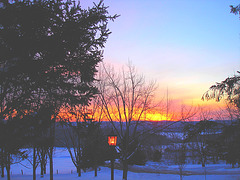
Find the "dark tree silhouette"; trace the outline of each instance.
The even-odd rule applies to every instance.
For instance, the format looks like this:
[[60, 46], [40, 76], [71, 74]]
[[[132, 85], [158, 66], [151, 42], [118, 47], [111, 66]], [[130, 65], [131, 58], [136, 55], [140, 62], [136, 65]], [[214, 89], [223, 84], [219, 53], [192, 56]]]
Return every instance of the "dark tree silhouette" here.
[[1, 26], [0, 36], [1, 40], [0, 46], [1, 52], [0, 64], [6, 66], [5, 74], [8, 79], [14, 79], [14, 83], [18, 83], [17, 79], [24, 80], [26, 85], [25, 89], [31, 89], [30, 93], [26, 95], [28, 99], [28, 103], [34, 101], [36, 92], [41, 90], [43, 99], [48, 95], [49, 101], [59, 101], [67, 103], [88, 103], [89, 98], [97, 91], [91, 84], [94, 79], [94, 75], [96, 71], [96, 66], [102, 59], [102, 49], [110, 33], [107, 27], [108, 20], [114, 20], [117, 16], [107, 16], [107, 9], [102, 2], [87, 10], [81, 9], [80, 5], [70, 1], [65, 2], [63, 1], [12, 1], [12, 3], [6, 2], [0, 12], [1, 18], [0, 22]]
[[204, 94], [202, 98], [207, 100], [211, 99], [215, 99], [218, 101], [220, 101], [225, 98], [227, 102], [231, 104], [233, 106], [230, 112], [229, 113], [231, 116], [236, 118], [231, 121], [231, 125], [223, 127], [223, 132], [221, 137], [222, 143], [219, 144], [218, 148], [220, 149], [220, 153], [224, 155], [224, 159], [233, 166], [234, 166], [235, 163], [240, 161], [239, 154], [240, 149], [239, 144], [240, 133], [239, 135], [240, 127], [240, 76], [240, 72], [236, 72], [239, 74], [233, 76], [226, 79], [220, 83], [217, 83], [217, 84], [210, 87], [209, 91], [208, 91]]
[[217, 123], [213, 121], [207, 119], [203, 119], [194, 125], [192, 124], [190, 124], [184, 128], [186, 132], [186, 137], [185, 141], [187, 142], [191, 142], [191, 144], [192, 148], [196, 151], [196, 155], [199, 159], [202, 165], [202, 167], [205, 167], [209, 154], [208, 143], [211, 139], [209, 138], [213, 135], [216, 134], [217, 130], [218, 130]]
[[232, 169], [237, 162], [239, 167], [240, 167], [240, 129], [240, 124], [238, 123], [235, 124], [232, 124], [223, 128], [223, 132], [220, 138], [222, 143], [221, 150], [223, 157], [226, 161], [228, 163], [232, 165]]
[[97, 167], [103, 163], [105, 155], [104, 156], [106, 149], [107, 145], [100, 127], [101, 123], [99, 117], [100, 115], [98, 111], [100, 107], [97, 104], [98, 99], [96, 97], [91, 103], [91, 107], [84, 106], [66, 107], [65, 108], [67, 111], [60, 118], [60, 122], [62, 126], [64, 138], [60, 139], [67, 148], [78, 173], [78, 176], [81, 176], [81, 169], [84, 169], [92, 167], [95, 169], [95, 176], [97, 176]]
[[209, 90], [203, 95], [202, 99], [204, 100], [215, 99], [216, 101], [220, 101], [224, 98], [226, 97], [226, 100], [231, 103], [235, 105], [239, 110], [240, 108], [240, 73], [238, 70], [237, 74], [232, 77], [229, 77], [220, 83], [216, 83], [216, 85], [211, 86]]
[[240, 4], [236, 6], [230, 5], [231, 11], [231, 13], [233, 13], [237, 15], [238, 13], [239, 15], [239, 19], [240, 17]]
[[0, 146], [2, 151], [1, 152], [1, 160], [2, 160], [7, 172], [7, 179], [10, 180], [10, 170], [11, 164], [19, 163], [20, 162], [27, 157], [26, 152], [21, 150], [25, 144], [26, 141], [28, 141], [29, 133], [31, 126], [25, 119], [21, 119], [18, 117], [14, 117], [12, 118], [11, 118], [6, 121], [1, 121], [0, 124]]
[[[25, 0], [19, 0], [7, 1], [1, 1], [0, 10], [0, 66], [1, 97], [2, 107], [0, 116], [1, 120], [8, 116], [14, 112], [18, 114], [30, 113], [30, 111], [37, 111], [43, 106], [47, 107], [51, 109], [50, 117], [53, 121], [50, 125], [49, 135], [53, 140], [56, 116], [62, 104], [88, 104], [89, 101], [98, 90], [92, 84], [96, 71], [96, 66], [103, 59], [102, 52], [110, 32], [107, 26], [108, 22], [115, 19], [117, 15], [112, 16], [108, 15], [107, 7], [101, 2], [86, 10], [81, 8], [81, 6], [74, 1], [52, 0], [54, 1], [40, 0], [35, 1]], [[53, 142], [49, 150], [50, 159], [50, 179], [53, 179], [52, 172], [52, 160]], [[2, 87], [5, 83], [9, 84], [3, 93]]]

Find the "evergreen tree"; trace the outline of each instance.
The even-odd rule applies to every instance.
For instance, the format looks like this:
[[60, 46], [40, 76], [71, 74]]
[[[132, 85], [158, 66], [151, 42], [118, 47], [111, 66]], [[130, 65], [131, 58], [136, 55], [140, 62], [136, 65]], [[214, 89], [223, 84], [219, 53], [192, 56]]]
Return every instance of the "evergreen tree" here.
[[[0, 72], [1, 94], [0, 96], [2, 104], [0, 115], [1, 120], [9, 116], [14, 113], [17, 113], [19, 117], [31, 111], [38, 112], [40, 108], [44, 106], [50, 109], [49, 116], [53, 121], [50, 125], [49, 135], [52, 140], [54, 139], [54, 127], [57, 114], [63, 104], [88, 104], [90, 100], [98, 90], [93, 86], [94, 76], [97, 71], [96, 67], [103, 57], [102, 52], [110, 32], [107, 26], [108, 22], [115, 19], [117, 15], [112, 16], [108, 15], [107, 7], [103, 4], [103, 0], [86, 10], [81, 7], [79, 3], [72, 1], [55, 0], [51, 1], [45, 0], [38, 0], [34, 1], [28, 0], [16, 0], [10, 1], [6, 0], [1, 2], [0, 7]], [[50, 179], [53, 179], [52, 172], [52, 158], [50, 165]], [[52, 157], [53, 145], [52, 143], [49, 150], [50, 157]], [[4, 92], [1, 87], [4, 87], [6, 83], [7, 85]]]

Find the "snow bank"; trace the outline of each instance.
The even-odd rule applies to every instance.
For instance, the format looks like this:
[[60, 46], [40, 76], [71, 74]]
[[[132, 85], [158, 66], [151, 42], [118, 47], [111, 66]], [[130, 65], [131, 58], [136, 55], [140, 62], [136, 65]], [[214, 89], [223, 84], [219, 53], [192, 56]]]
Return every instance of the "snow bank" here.
[[[77, 177], [76, 169], [72, 162], [67, 150], [63, 148], [57, 148], [54, 154], [54, 180], [71, 180], [75, 179], [88, 180], [106, 180], [111, 179], [110, 173], [110, 169], [107, 167], [100, 167], [100, 171], [98, 171], [98, 177], [94, 177], [94, 171], [83, 172], [81, 178]], [[146, 166], [139, 166], [135, 165], [130, 167], [129, 169], [134, 171], [128, 173], [128, 180], [179, 180], [179, 176], [178, 174], [179, 170], [177, 165], [173, 165], [169, 166], [155, 162], [147, 162]], [[232, 169], [230, 165], [222, 164], [212, 164], [206, 166], [207, 176], [207, 180], [240, 180], [240, 168], [236, 168]], [[11, 166], [12, 180], [32, 180], [32, 168], [30, 163], [26, 160], [21, 164], [16, 164]], [[190, 171], [192, 175], [184, 176], [183, 180], [200, 180], [205, 179], [204, 173], [204, 169], [199, 165], [191, 165], [189, 164], [184, 167], [184, 171]], [[47, 168], [47, 174], [44, 178], [40, 178], [40, 167], [37, 168], [37, 180], [49, 180], [49, 165]], [[122, 170], [115, 170], [115, 180], [122, 180]], [[6, 180], [7, 177], [0, 179], [1, 180]], [[153, 173], [145, 173], [147, 172], [155, 172]]]

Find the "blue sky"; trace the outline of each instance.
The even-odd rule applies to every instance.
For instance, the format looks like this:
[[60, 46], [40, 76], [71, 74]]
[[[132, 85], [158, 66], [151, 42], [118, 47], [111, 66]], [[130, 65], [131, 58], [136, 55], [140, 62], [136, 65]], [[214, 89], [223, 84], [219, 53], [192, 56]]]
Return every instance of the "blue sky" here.
[[[120, 14], [121, 16], [113, 22], [109, 22], [109, 28], [112, 32], [109, 38], [104, 51], [104, 61], [109, 62], [117, 66], [126, 65], [129, 59], [135, 65], [139, 72], [143, 74], [150, 79], [156, 80], [159, 86], [158, 95], [163, 97], [168, 87], [171, 97], [185, 103], [201, 103], [200, 99], [203, 93], [212, 85], [216, 82], [219, 82], [232, 75], [238, 70], [240, 70], [240, 21], [239, 16], [230, 13], [230, 9], [229, 5], [236, 5], [240, 4], [240, 0], [105, 0], [104, 4], [108, 6], [110, 14]], [[81, 2], [83, 6], [91, 5], [93, 1], [87, 0]]]

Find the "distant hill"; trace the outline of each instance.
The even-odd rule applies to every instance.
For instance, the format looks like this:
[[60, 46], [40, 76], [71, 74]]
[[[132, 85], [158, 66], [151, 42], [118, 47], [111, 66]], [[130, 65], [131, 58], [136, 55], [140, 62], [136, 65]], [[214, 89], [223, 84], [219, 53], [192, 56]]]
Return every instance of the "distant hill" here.
[[[160, 143], [159, 140], [162, 143], [167, 144], [170, 140], [168, 139], [170, 138], [163, 135], [164, 133], [161, 134], [161, 132], [170, 133], [168, 132], [175, 133], [181, 133], [183, 129], [184, 126], [188, 124], [195, 124], [199, 121], [183, 122], [163, 121], [140, 121], [139, 124], [138, 128], [138, 132], [141, 132], [148, 131], [147, 135], [145, 136], [148, 136], [148, 140], [151, 139], [151, 142], [146, 142], [147, 144], [151, 143], [153, 144]], [[60, 125], [59, 123], [56, 123], [56, 133], [55, 146], [59, 147], [63, 147], [65, 146], [64, 141], [65, 137], [64, 132], [71, 129], [68, 128], [70, 127]], [[113, 130], [111, 122], [107, 121], [102, 121], [100, 125], [102, 131], [104, 136], [106, 136]], [[228, 125], [232, 122], [228, 120], [216, 120], [215, 123], [216, 121], [219, 125], [219, 129], [220, 128], [222, 124]], [[114, 122], [114, 123], [118, 130], [120, 130], [120, 123], [118, 122]], [[130, 128], [131, 133], [132, 132], [136, 122], [132, 122], [132, 128]], [[125, 127], [123, 127], [123, 130], [125, 130]]]

